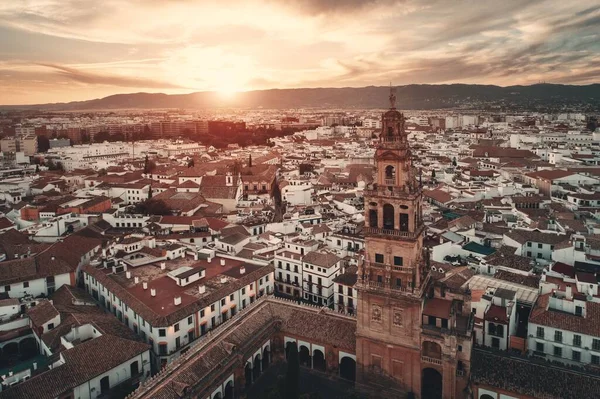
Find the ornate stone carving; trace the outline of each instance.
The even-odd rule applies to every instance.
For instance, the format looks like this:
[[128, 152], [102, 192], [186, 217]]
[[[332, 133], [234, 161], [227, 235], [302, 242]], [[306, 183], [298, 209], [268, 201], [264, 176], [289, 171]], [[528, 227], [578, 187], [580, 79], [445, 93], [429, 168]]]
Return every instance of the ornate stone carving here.
[[375, 305], [373, 305], [372, 308], [372, 321], [381, 323], [382, 319], [382, 310], [381, 306]]
[[396, 308], [394, 308], [393, 311], [393, 325], [399, 327], [403, 325], [403, 313], [402, 309]]

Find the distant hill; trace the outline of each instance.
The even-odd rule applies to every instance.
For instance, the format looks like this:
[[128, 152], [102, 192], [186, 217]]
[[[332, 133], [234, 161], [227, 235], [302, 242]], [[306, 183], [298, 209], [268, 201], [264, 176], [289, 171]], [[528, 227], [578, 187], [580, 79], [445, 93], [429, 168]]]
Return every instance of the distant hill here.
[[[159, 93], [139, 93], [114, 95], [99, 99], [66, 103], [13, 106], [0, 106], [4, 110], [41, 110], [54, 111], [73, 110], [182, 108], [193, 109], [221, 107], [286, 109], [293, 108], [386, 108], [388, 104], [389, 87], [380, 87], [371, 86], [359, 88], [314, 88], [261, 90], [238, 93], [230, 99], [225, 99], [213, 92], [201, 92], [179, 95], [170, 95]], [[454, 84], [450, 85], [411, 85], [397, 87], [397, 103], [399, 109], [432, 109], [445, 108], [498, 109], [558, 110], [567, 107], [590, 111], [600, 111], [600, 84], [581, 86], [549, 84], [539, 84], [528, 86], [507, 86]]]

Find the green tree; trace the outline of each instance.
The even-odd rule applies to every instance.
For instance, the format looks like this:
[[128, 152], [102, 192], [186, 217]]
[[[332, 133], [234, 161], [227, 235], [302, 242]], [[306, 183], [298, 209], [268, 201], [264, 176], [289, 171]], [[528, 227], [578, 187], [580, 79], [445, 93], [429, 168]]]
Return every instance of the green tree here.
[[252, 155], [250, 154], [249, 156], [248, 167], [252, 167]]
[[153, 195], [152, 189], [152, 185], [150, 185], [149, 188], [148, 195], [148, 199], [151, 199]]
[[436, 172], [437, 171], [433, 170], [432, 169], [431, 176], [432, 181], [434, 181], [436, 178]]
[[454, 157], [452, 163], [452, 164], [455, 168], [457, 165], [457, 161], [456, 157]]
[[296, 343], [291, 343], [288, 356], [287, 364], [287, 368], [285, 380], [285, 392], [284, 397], [287, 399], [298, 399], [299, 395], [299, 359], [297, 345]]

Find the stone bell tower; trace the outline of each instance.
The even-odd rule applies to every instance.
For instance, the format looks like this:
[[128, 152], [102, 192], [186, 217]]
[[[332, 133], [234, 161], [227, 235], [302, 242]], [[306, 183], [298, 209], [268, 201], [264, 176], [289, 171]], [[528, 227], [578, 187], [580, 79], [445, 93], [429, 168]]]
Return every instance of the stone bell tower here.
[[399, 392], [420, 392], [421, 380], [421, 357], [420, 353], [421, 315], [424, 292], [429, 282], [428, 270], [422, 255], [424, 225], [422, 219], [422, 192], [412, 167], [411, 152], [404, 127], [405, 123], [404, 115], [396, 109], [396, 97], [393, 88], [390, 93], [390, 109], [382, 115], [382, 129], [375, 155], [377, 170], [376, 184], [364, 191], [365, 215], [365, 257], [358, 270], [357, 377], [359, 383], [396, 387]]

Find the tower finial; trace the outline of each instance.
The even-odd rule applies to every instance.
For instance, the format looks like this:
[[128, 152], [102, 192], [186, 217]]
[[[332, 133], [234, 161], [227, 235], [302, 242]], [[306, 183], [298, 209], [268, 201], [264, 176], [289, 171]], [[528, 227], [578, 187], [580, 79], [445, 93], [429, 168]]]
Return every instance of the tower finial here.
[[391, 109], [395, 109], [396, 107], [396, 90], [394, 86], [393, 88], [390, 81], [390, 97], [389, 95], [390, 107]]

